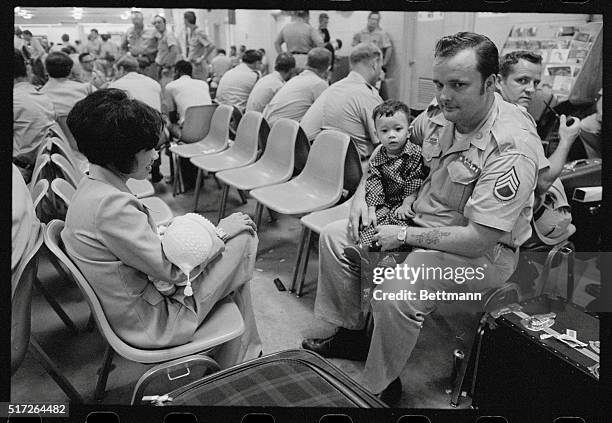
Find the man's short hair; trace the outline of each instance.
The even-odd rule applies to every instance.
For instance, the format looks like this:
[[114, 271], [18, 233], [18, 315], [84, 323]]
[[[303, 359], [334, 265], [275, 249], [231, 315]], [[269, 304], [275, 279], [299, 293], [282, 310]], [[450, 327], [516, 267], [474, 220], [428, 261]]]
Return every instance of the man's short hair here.
[[91, 29], [90, 32], [95, 32], [98, 36], [99, 34], [98, 30], [94, 28], [95, 29]]
[[329, 19], [329, 17], [327, 13], [320, 13], [318, 17], [319, 22], [321, 22], [325, 19]]
[[192, 11], [185, 11], [183, 17], [184, 15], [184, 19], [190, 24], [195, 24], [196, 22], [196, 16], [194, 12]]
[[157, 14], [158, 15], [155, 15], [153, 20], [155, 20], [155, 18], [160, 18], [163, 22], [165, 25], [167, 22], [167, 21], [165, 17], [161, 15]]
[[341, 49], [343, 44], [341, 39], [336, 39], [337, 46], [338, 44], [337, 50], [340, 50]]
[[242, 60], [244, 63], [251, 64], [255, 63], [262, 60], [262, 54], [258, 51], [253, 49], [249, 49], [244, 52], [242, 56]]
[[219, 48], [218, 50], [217, 48], [217, 54], [226, 54], [226, 53], [225, 49], [223, 49]]
[[78, 57], [79, 63], [83, 63], [83, 58], [87, 56], [91, 56], [92, 55], [88, 52], [84, 52], [80, 54], [79, 55]]
[[274, 69], [279, 72], [287, 72], [295, 68], [296, 64], [295, 59], [292, 54], [284, 52], [278, 55], [275, 60], [275, 65]]
[[368, 19], [373, 15], [379, 15], [380, 18], [380, 12], [378, 11], [370, 11], [368, 15]]
[[295, 12], [295, 16], [296, 16], [303, 19], [308, 19], [309, 17], [309, 11], [307, 10], [298, 10], [296, 11]]
[[14, 28], [14, 35], [19, 36], [23, 35], [22, 34], [22, 31], [20, 27], [15, 25]]
[[449, 58], [454, 56], [461, 51], [468, 49], [472, 49], [475, 51], [477, 60], [477, 69], [480, 73], [483, 81], [492, 74], [496, 76], [499, 72], [499, 56], [497, 48], [493, 42], [487, 37], [483, 35], [471, 32], [458, 32], [456, 34], [445, 36], [438, 40], [435, 46], [434, 54], [434, 58]]
[[32, 36], [32, 35], [31, 31], [27, 30], [25, 30], [21, 33], [24, 35], [27, 35]]
[[61, 40], [64, 42], [68, 42], [69, 40], [69, 36], [68, 34], [64, 34], [61, 36]]
[[312, 49], [308, 52], [307, 59], [307, 66], [316, 70], [320, 72], [324, 72], [328, 70], [328, 69], [331, 64], [331, 53], [327, 48], [317, 47]]
[[358, 43], [352, 50], [349, 57], [350, 63], [352, 65], [363, 62], [367, 60], [375, 59], [379, 59], [382, 57], [382, 53], [379, 47], [372, 43]]
[[49, 76], [55, 78], [63, 78], [68, 77], [74, 64], [73, 60], [71, 59], [69, 55], [63, 52], [52, 52], [46, 57], [45, 62], [45, 67]]
[[69, 113], [67, 119], [67, 124], [76, 141], [79, 149], [91, 163], [106, 167], [112, 163], [121, 173], [129, 173], [133, 170], [135, 162], [135, 156], [139, 151], [152, 149], [157, 146], [163, 125], [161, 113], [142, 102], [131, 98], [123, 90], [115, 89], [102, 89], [91, 94], [75, 104]]
[[62, 47], [60, 51], [61, 51], [69, 55], [77, 53], [76, 47], [69, 45], [67, 46]]
[[27, 69], [24, 56], [20, 50], [14, 48], [14, 78], [27, 77]]
[[189, 62], [184, 60], [180, 60], [174, 65], [175, 69], [175, 72], [181, 75], [185, 75], [192, 76], [193, 68], [192, 64]]
[[500, 58], [499, 69], [499, 73], [504, 79], [512, 72], [513, 68], [521, 59], [537, 65], [541, 65], [543, 60], [542, 56], [534, 52], [523, 50], [518, 50], [506, 54]]
[[400, 101], [396, 100], [387, 100], [380, 104], [375, 107], [372, 113], [372, 118], [374, 122], [380, 117], [390, 117], [394, 115], [398, 112], [403, 112], [406, 116], [407, 121], [409, 122], [410, 116], [410, 110], [408, 106], [404, 103]]
[[103, 41], [106, 41], [110, 39], [111, 37], [112, 36], [108, 33], [104, 33], [106, 34], [101, 34], [100, 36]]
[[128, 55], [124, 55], [123, 57], [119, 59], [116, 63], [117, 68], [123, 68], [125, 71], [130, 72], [137, 71], [139, 67], [139, 64], [136, 58], [133, 57]]

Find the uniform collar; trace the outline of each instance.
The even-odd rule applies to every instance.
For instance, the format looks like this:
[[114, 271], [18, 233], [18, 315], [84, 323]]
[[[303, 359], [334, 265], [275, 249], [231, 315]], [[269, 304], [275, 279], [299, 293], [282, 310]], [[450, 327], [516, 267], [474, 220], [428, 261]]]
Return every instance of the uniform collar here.
[[123, 178], [116, 173], [102, 166], [90, 163], [89, 168], [89, 178], [95, 180], [101, 181], [106, 183], [124, 192], [132, 194]]
[[[485, 149], [494, 131], [493, 126], [499, 111], [499, 102], [503, 100], [499, 94], [494, 93], [494, 99], [491, 110], [486, 120], [477, 131], [473, 132], [465, 140], [465, 144], [459, 145], [455, 143], [451, 146], [449, 145], [445, 154], [452, 152], [463, 151], [468, 149], [470, 144], [481, 150]], [[454, 138], [454, 130], [455, 126], [445, 118], [440, 108], [436, 98], [435, 97], [426, 109], [429, 115], [428, 117], [431, 122], [437, 125], [446, 127], [444, 132], [448, 132], [448, 137], [439, 137], [450, 140]]]
[[374, 90], [375, 88], [367, 82], [363, 76], [357, 72], [355, 71], [349, 71], [351, 72], [347, 75], [346, 79], [352, 81], [359, 83], [364, 83], [369, 89]]

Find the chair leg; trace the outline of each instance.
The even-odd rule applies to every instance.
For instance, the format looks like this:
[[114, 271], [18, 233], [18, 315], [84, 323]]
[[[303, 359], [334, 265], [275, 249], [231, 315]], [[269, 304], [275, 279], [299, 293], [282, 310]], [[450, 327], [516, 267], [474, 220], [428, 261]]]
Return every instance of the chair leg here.
[[31, 336], [29, 343], [31, 353], [39, 364], [45, 369], [52, 378], [70, 399], [73, 403], [84, 403], [83, 399], [73, 386], [61, 373], [55, 364], [44, 351], [35, 339]]
[[298, 244], [298, 248], [297, 255], [294, 272], [292, 283], [290, 290], [290, 292], [295, 292], [297, 285], [298, 280], [301, 266], [300, 266], [303, 259], [304, 249], [305, 241], [306, 243], [307, 233], [310, 229], [302, 225], [299, 243]]
[[217, 179], [216, 174], [213, 174], [213, 177], [216, 183], [218, 188], [221, 189], [222, 187], [220, 181]]
[[306, 274], [310, 253], [312, 237], [312, 231], [308, 230], [305, 241], [303, 254], [304, 256], [301, 267], [300, 272], [300, 276], [296, 292], [296, 296], [299, 297], [302, 295], [302, 292]]
[[74, 334], [78, 334], [79, 330], [74, 323], [63, 309], [52, 295], [48, 291], [43, 285], [38, 278], [35, 278], [33, 282], [35, 287], [41, 292], [43, 296], [58, 316], [63, 322]]
[[221, 196], [221, 198], [217, 223], [218, 224], [220, 220], [224, 217], [225, 213], [228, 194], [230, 186], [228, 185], [224, 185]]
[[264, 206], [260, 203], [258, 201], [256, 205], [255, 216], [255, 221], [257, 228], [259, 228], [261, 224], [261, 222], [263, 211]]
[[567, 298], [570, 303], [573, 299], [574, 288], [575, 284], [574, 277], [575, 251], [574, 243], [568, 242], [567, 249], [568, 247], [569, 252], [567, 256], [568, 257], [567, 272]]
[[89, 332], [94, 330], [96, 326], [95, 320], [93, 314], [94, 313], [90, 311], [90, 313], [87, 324], [85, 328], [85, 331]]
[[114, 351], [110, 345], [108, 344], [104, 355], [103, 364], [99, 371], [99, 375], [94, 395], [94, 401], [100, 401], [103, 399], [105, 392], [108, 376], [111, 370], [114, 355]]
[[242, 190], [238, 190], [238, 192], [240, 196], [241, 200], [243, 204], [247, 204], [248, 200], [246, 193]]
[[194, 203], [193, 211], [194, 213], [197, 209], [198, 201], [199, 197], [199, 193], [201, 188], [203, 177], [203, 171], [202, 169], [198, 169], [197, 175], [196, 177], [196, 181], [194, 193]]

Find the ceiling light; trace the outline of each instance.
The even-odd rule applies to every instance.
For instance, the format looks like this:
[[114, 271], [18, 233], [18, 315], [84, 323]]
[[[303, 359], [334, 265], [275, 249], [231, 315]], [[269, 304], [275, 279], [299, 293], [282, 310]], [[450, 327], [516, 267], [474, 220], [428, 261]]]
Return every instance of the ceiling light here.
[[133, 7], [129, 10], [131, 10], [131, 12], [141, 12], [142, 10], [141, 8]]

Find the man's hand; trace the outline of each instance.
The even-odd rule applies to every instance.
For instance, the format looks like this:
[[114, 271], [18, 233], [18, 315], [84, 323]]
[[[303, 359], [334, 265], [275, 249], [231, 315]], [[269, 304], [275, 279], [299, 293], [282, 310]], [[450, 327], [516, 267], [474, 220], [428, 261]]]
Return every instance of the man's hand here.
[[397, 239], [397, 236], [402, 226], [394, 225], [381, 225], [376, 228], [376, 233], [372, 238], [375, 243], [381, 247], [381, 251], [385, 251], [392, 250], [396, 249], [403, 245], [403, 242]]
[[579, 133], [580, 129], [580, 119], [572, 117], [574, 121], [571, 126], [567, 126], [567, 117], [564, 115], [560, 115], [559, 133], [560, 142], [566, 142], [569, 144], [568, 147], [572, 145]]

